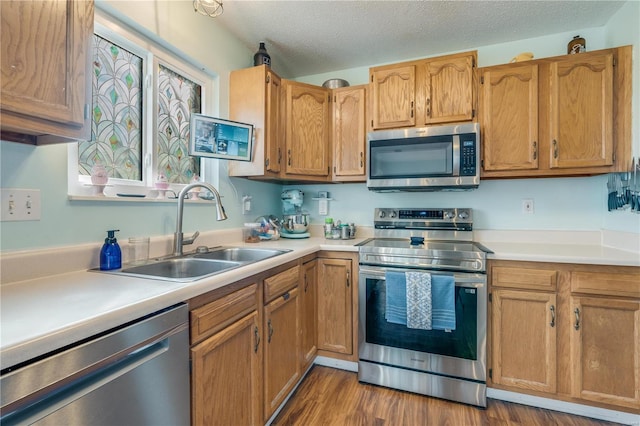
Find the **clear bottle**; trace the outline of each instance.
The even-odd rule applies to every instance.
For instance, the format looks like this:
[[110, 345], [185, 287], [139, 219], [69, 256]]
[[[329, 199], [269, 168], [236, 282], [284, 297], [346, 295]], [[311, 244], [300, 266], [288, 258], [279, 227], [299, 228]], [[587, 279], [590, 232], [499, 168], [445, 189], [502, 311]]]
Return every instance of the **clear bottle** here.
[[254, 66], [256, 66], [264, 64], [269, 67], [270, 67], [271, 63], [270, 55], [268, 54], [265, 46], [265, 42], [260, 41], [262, 42], [259, 43], [259, 47], [258, 51], [254, 54]]
[[326, 239], [332, 239], [333, 218], [325, 218], [324, 233]]

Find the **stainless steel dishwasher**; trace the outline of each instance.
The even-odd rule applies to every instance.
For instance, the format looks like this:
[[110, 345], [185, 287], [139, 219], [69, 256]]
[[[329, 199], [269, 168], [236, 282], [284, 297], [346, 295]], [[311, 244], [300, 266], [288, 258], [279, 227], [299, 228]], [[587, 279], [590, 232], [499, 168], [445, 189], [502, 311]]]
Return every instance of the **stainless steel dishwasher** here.
[[3, 426], [31, 424], [44, 425], [186, 425], [190, 424], [190, 404], [188, 310], [184, 303], [144, 317], [83, 341], [42, 358], [3, 371], [0, 380], [0, 422]]

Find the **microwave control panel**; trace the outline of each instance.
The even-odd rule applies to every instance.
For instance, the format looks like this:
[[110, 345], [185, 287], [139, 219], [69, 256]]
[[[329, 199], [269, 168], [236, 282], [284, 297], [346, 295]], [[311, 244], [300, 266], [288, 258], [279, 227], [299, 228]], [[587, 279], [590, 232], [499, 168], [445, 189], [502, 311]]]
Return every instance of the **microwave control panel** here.
[[461, 153], [460, 160], [460, 176], [476, 176], [477, 158], [476, 139], [475, 134], [462, 134], [460, 137], [460, 149]]

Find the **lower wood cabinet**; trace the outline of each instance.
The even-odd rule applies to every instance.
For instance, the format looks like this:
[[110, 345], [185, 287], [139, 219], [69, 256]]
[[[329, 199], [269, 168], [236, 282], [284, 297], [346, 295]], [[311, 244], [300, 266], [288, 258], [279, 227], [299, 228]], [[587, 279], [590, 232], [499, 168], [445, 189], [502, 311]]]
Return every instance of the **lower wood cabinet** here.
[[640, 413], [640, 268], [590, 265], [503, 261], [491, 261], [489, 269], [490, 289], [490, 386], [498, 388], [636, 413]]
[[333, 252], [321, 252], [318, 259], [318, 281], [317, 286], [318, 316], [318, 352], [323, 355], [337, 354], [346, 355], [340, 358], [351, 360], [357, 360], [357, 351], [355, 339], [357, 335], [355, 326], [357, 319], [357, 274], [354, 274], [354, 269], [357, 265], [357, 254]]
[[302, 372], [306, 371], [313, 361], [317, 353], [317, 279], [318, 263], [315, 258], [303, 264], [302, 269], [302, 276], [298, 290], [300, 301], [300, 313], [301, 367]]

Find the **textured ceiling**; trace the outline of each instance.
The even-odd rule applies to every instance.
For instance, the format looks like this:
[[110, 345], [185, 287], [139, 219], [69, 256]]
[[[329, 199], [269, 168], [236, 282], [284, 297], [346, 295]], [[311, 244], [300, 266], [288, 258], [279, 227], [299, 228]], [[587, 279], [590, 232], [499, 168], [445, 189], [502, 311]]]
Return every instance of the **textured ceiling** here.
[[291, 78], [381, 63], [401, 61], [410, 58], [423, 57], [482, 46], [580, 29], [603, 26], [624, 3], [620, 1], [435, 1], [320, 1], [314, 0], [292, 1], [263, 1], [224, 0], [224, 14], [215, 19], [252, 49], [257, 51], [258, 41], [265, 41], [275, 70], [284, 77]]

